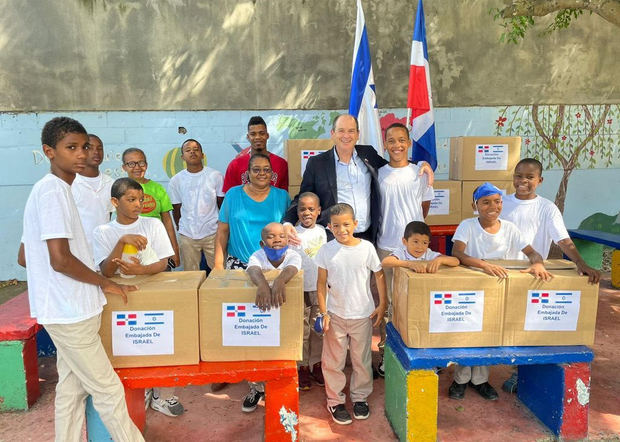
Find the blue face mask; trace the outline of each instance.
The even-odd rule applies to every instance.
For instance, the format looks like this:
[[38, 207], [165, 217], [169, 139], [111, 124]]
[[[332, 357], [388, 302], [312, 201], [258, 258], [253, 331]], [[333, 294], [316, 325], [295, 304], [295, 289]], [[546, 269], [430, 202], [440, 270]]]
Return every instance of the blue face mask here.
[[279, 261], [284, 255], [288, 249], [288, 245], [280, 249], [275, 249], [265, 246], [263, 246], [263, 250], [264, 250], [267, 257], [270, 261]]

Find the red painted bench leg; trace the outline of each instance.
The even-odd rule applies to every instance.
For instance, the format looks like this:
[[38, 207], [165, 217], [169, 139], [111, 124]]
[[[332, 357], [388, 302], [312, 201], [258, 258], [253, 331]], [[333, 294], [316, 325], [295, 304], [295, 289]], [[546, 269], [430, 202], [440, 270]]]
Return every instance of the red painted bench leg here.
[[145, 390], [141, 388], [132, 389], [125, 387], [125, 398], [127, 405], [129, 414], [134, 423], [142, 433], [144, 431], [146, 422], [145, 403]]
[[563, 402], [564, 412], [559, 436], [566, 440], [583, 439], [588, 437], [588, 418], [590, 391], [590, 364], [586, 363], [563, 364], [565, 378], [564, 387], [565, 389]]
[[265, 417], [265, 441], [295, 441], [299, 440], [299, 400], [298, 381], [296, 373], [294, 377], [288, 377], [266, 382], [265, 389], [266, 396]]
[[40, 396], [40, 390], [38, 366], [37, 352], [36, 337], [34, 336], [24, 342], [24, 346], [22, 352], [26, 377], [27, 401], [29, 408], [33, 405]]

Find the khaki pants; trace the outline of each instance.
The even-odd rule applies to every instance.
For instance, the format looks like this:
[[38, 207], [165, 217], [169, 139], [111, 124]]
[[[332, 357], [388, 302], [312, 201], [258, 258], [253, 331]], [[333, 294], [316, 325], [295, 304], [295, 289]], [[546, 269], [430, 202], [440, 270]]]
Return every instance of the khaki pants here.
[[214, 265], [215, 234], [199, 239], [192, 239], [179, 233], [179, 246], [184, 270], [189, 271], [193, 271], [200, 270], [201, 252], [204, 253], [209, 268], [213, 269]]
[[323, 338], [314, 331], [314, 324], [319, 314], [317, 291], [312, 291], [310, 292], [304, 292], [304, 298], [308, 298], [309, 302], [305, 304], [304, 317], [303, 353], [303, 358], [301, 362], [298, 362], [298, 367], [303, 366], [308, 366], [311, 368], [316, 363], [321, 361], [323, 342]]
[[[393, 269], [392, 267], [383, 267], [387, 290], [387, 297], [388, 301], [387, 305], [386, 314], [379, 325], [380, 339], [378, 346], [380, 354], [383, 355], [386, 338], [386, 328], [387, 322], [390, 322], [392, 317], [392, 291]], [[381, 261], [392, 253], [391, 252], [383, 249], [377, 249], [378, 256]]]
[[142, 435], [129, 416], [125, 400], [124, 389], [117, 375], [113, 369], [103, 347], [98, 333], [101, 319], [100, 314], [86, 320], [71, 324], [49, 324], [44, 326], [57, 348], [57, 359], [58, 383], [56, 387], [55, 408], [55, 440], [59, 442], [82, 441], [82, 427], [85, 416], [85, 400], [88, 395], [92, 395], [93, 405], [114, 441], [121, 442], [144, 441]]
[[366, 401], [367, 397], [372, 393], [373, 387], [372, 361], [371, 356], [372, 322], [370, 318], [354, 319], [344, 319], [330, 313], [330, 327], [323, 337], [322, 368], [325, 384], [328, 407], [332, 407], [346, 402], [346, 398], [343, 392], [346, 382], [346, 377], [343, 371], [345, 365], [348, 346], [350, 353], [350, 357], [352, 365], [352, 371], [350, 383], [350, 395], [352, 402]]
[[483, 383], [488, 382], [489, 374], [489, 366], [474, 366], [472, 367], [468, 366], [456, 365], [454, 373], [454, 380], [459, 384], [464, 384], [470, 381], [475, 385], [478, 385]]

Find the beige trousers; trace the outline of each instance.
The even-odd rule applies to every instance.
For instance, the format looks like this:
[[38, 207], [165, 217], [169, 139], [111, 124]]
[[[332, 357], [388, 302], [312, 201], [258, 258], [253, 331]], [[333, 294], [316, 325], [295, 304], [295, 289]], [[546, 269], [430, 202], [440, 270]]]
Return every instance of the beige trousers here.
[[[380, 340], [378, 346], [380, 354], [383, 355], [386, 338], [386, 328], [387, 322], [391, 321], [392, 315], [392, 293], [393, 271], [393, 267], [383, 267], [387, 290], [387, 296], [388, 302], [385, 316], [382, 320], [379, 326]], [[392, 253], [391, 252], [383, 249], [377, 249], [378, 256], [381, 261]]]
[[184, 270], [189, 271], [193, 271], [200, 270], [201, 252], [204, 253], [209, 268], [213, 269], [214, 265], [215, 238], [215, 234], [199, 239], [192, 239], [179, 233], [179, 246]]
[[85, 400], [88, 395], [92, 396], [93, 404], [114, 441], [121, 442], [144, 441], [141, 433], [129, 417], [125, 400], [124, 389], [117, 375], [113, 369], [103, 347], [98, 333], [101, 319], [100, 314], [86, 320], [72, 324], [49, 324], [44, 326], [57, 348], [57, 359], [58, 383], [56, 387], [55, 408], [55, 440], [59, 442], [82, 441], [82, 428], [85, 416]]
[[371, 354], [372, 322], [370, 318], [354, 319], [345, 319], [330, 313], [330, 326], [323, 338], [322, 366], [328, 406], [332, 407], [346, 402], [346, 398], [343, 392], [346, 382], [346, 377], [343, 371], [347, 355], [347, 347], [349, 348], [352, 367], [352, 371], [350, 383], [350, 395], [352, 402], [361, 402], [366, 400], [373, 390], [373, 379]]
[[488, 382], [489, 374], [489, 366], [468, 366], [456, 365], [454, 373], [454, 380], [459, 384], [464, 384], [470, 381], [475, 385], [478, 385], [483, 383]]

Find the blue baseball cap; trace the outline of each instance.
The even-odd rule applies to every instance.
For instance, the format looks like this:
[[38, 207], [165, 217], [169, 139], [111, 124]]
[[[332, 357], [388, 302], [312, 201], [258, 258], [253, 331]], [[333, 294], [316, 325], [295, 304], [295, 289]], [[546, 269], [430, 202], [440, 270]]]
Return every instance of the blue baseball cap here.
[[483, 197], [496, 194], [502, 194], [502, 192], [499, 188], [488, 182], [485, 182], [475, 190], [473, 194], [473, 199], [475, 203], [478, 200]]

